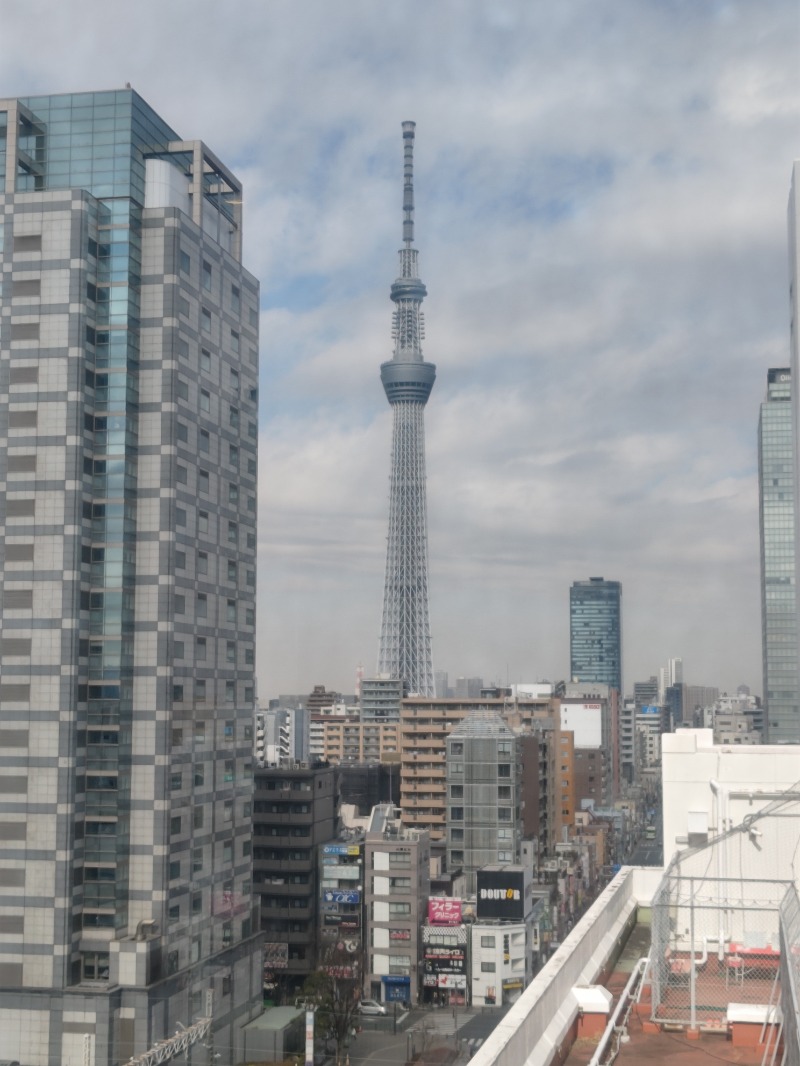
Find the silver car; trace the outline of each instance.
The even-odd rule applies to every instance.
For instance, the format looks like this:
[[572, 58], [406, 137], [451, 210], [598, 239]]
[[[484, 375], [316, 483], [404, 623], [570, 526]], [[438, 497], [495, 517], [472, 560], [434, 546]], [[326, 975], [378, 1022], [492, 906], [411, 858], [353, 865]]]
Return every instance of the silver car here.
[[385, 1016], [387, 1012], [385, 1006], [375, 1000], [369, 999], [360, 1000], [359, 1009], [360, 1013], [364, 1015]]

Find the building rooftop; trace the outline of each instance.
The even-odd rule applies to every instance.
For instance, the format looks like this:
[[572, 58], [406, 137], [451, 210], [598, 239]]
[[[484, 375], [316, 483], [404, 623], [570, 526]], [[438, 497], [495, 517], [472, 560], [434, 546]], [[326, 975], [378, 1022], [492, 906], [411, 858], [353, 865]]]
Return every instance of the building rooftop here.
[[[614, 1047], [620, 1062], [687, 1064], [715, 1060], [740, 1063], [800, 1063], [800, 908], [795, 867], [800, 849], [800, 797], [795, 788], [704, 845], [678, 852], [665, 870], [625, 867], [606, 888], [472, 1059], [475, 1066], [547, 1066], [562, 1059], [568, 1047], [570, 1065], [611, 1061]], [[599, 985], [613, 993], [612, 1012], [588, 1010], [587, 987]]]
[[454, 728], [450, 734], [450, 739], [465, 737], [482, 736], [488, 737], [493, 736], [514, 738], [513, 732], [505, 723], [496, 711], [482, 709], [469, 710], [467, 715], [458, 726]]

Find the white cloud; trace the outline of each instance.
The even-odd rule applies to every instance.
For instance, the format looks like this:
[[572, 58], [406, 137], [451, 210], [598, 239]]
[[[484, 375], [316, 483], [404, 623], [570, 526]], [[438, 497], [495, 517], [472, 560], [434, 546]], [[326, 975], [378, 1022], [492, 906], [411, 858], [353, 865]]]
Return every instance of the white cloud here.
[[571, 580], [601, 573], [624, 581], [626, 679], [650, 675], [671, 655], [683, 655], [689, 681], [761, 687], [755, 429], [768, 366], [788, 362], [785, 206], [800, 109], [795, 0], [546, 4], [408, 0], [401, 5], [245, 0], [233, 5], [82, 0], [59, 6], [33, 1], [4, 10], [0, 94], [20, 95], [132, 84], [184, 137], [202, 137], [245, 181], [245, 262], [262, 279], [262, 406], [259, 663], [261, 696], [323, 683], [351, 689], [356, 662], [373, 667], [382, 594], [391, 417], [379, 384], [378, 365], [390, 355], [390, 289], [400, 235], [401, 119], [417, 119], [417, 217], [422, 276], [428, 286], [426, 354], [439, 368], [427, 415], [432, 619], [437, 667], [495, 677], [563, 676], [568, 671], [567, 592]]

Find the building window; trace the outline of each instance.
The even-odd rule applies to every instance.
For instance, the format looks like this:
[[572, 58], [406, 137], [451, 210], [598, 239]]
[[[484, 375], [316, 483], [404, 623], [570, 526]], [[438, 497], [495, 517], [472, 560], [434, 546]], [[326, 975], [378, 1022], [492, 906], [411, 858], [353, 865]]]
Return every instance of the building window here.
[[502, 763], [498, 765], [497, 773], [498, 771], [498, 777], [505, 777], [510, 778], [511, 774], [511, 765], [507, 763]]
[[210, 476], [208, 471], [200, 469], [198, 473], [198, 491], [208, 495], [210, 491]]
[[169, 862], [169, 876], [170, 880], [175, 880], [180, 878], [181, 874], [181, 865], [179, 860]]
[[210, 263], [203, 261], [202, 268], [202, 285], [204, 290], [211, 291], [212, 287], [212, 269]]
[[226, 621], [230, 623], [236, 623], [236, 600], [228, 598], [226, 606]]
[[451, 785], [450, 788], [450, 792], [451, 798], [455, 798], [459, 799], [463, 798], [463, 785]]
[[201, 872], [203, 868], [203, 847], [196, 847], [192, 849], [192, 872], [195, 874]]
[[202, 913], [202, 893], [196, 893], [192, 895], [191, 907], [193, 915], [198, 915]]
[[498, 820], [502, 821], [511, 822], [511, 808], [498, 808]]
[[228, 542], [234, 544], [238, 544], [238, 523], [232, 521], [228, 521], [228, 529], [227, 534]]
[[238, 504], [239, 494], [238, 486], [232, 483], [229, 483], [228, 496], [228, 502], [231, 504]]
[[186, 467], [180, 464], [177, 464], [176, 469], [176, 481], [180, 484], [186, 484], [188, 479], [188, 472]]
[[206, 699], [206, 679], [199, 679], [195, 681], [195, 699], [199, 702], [204, 702]]
[[194, 769], [194, 787], [202, 787], [204, 784], [204, 768], [203, 764], [197, 764]]
[[196, 614], [198, 618], [207, 618], [208, 610], [208, 596], [204, 593], [198, 593], [196, 599]]
[[200, 349], [200, 370], [206, 373], [210, 373], [211, 369], [211, 357], [210, 352], [206, 349]]
[[204, 412], [210, 412], [210, 392], [201, 389], [200, 394], [200, 410]]
[[208, 575], [208, 553], [200, 551], [197, 555], [197, 573], [203, 575]]
[[184, 689], [183, 685], [179, 684], [175, 684], [173, 687], [173, 701], [178, 702], [182, 702], [184, 698]]
[[496, 965], [494, 961], [481, 961], [481, 973], [496, 973]]
[[198, 435], [198, 450], [202, 453], [209, 453], [210, 449], [210, 435], [209, 431], [200, 428]]
[[231, 310], [237, 315], [239, 315], [241, 307], [240, 291], [238, 287], [232, 284], [231, 289]]
[[235, 703], [235, 683], [232, 681], [225, 681], [225, 701], [228, 703]]
[[201, 533], [207, 534], [209, 529], [209, 513], [202, 510], [198, 512], [198, 532]]
[[480, 938], [480, 944], [481, 948], [488, 948], [495, 949], [495, 936], [483, 935]]
[[229, 411], [229, 424], [234, 428], [238, 429], [240, 424], [240, 414], [238, 408], [234, 406], [230, 406]]
[[176, 431], [178, 440], [184, 442], [188, 442], [188, 426], [177, 420], [176, 427]]
[[450, 808], [450, 819], [453, 821], [463, 821], [464, 813], [464, 808], [459, 806], [455, 806]]
[[237, 563], [233, 560], [227, 560], [227, 577], [228, 581], [236, 582], [237, 578]]
[[190, 275], [191, 271], [191, 260], [189, 254], [182, 249], [180, 249], [179, 256], [180, 272], [186, 275]]
[[236, 663], [236, 644], [232, 641], [226, 641], [226, 661], [229, 663]]

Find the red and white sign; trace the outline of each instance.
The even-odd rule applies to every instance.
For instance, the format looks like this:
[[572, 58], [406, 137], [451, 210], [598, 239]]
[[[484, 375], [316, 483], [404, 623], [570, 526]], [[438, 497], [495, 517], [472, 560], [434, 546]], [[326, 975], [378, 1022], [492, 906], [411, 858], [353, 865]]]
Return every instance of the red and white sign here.
[[462, 920], [462, 913], [461, 900], [447, 897], [430, 897], [428, 904], [428, 922], [432, 925], [440, 925], [453, 926], [460, 925]]

